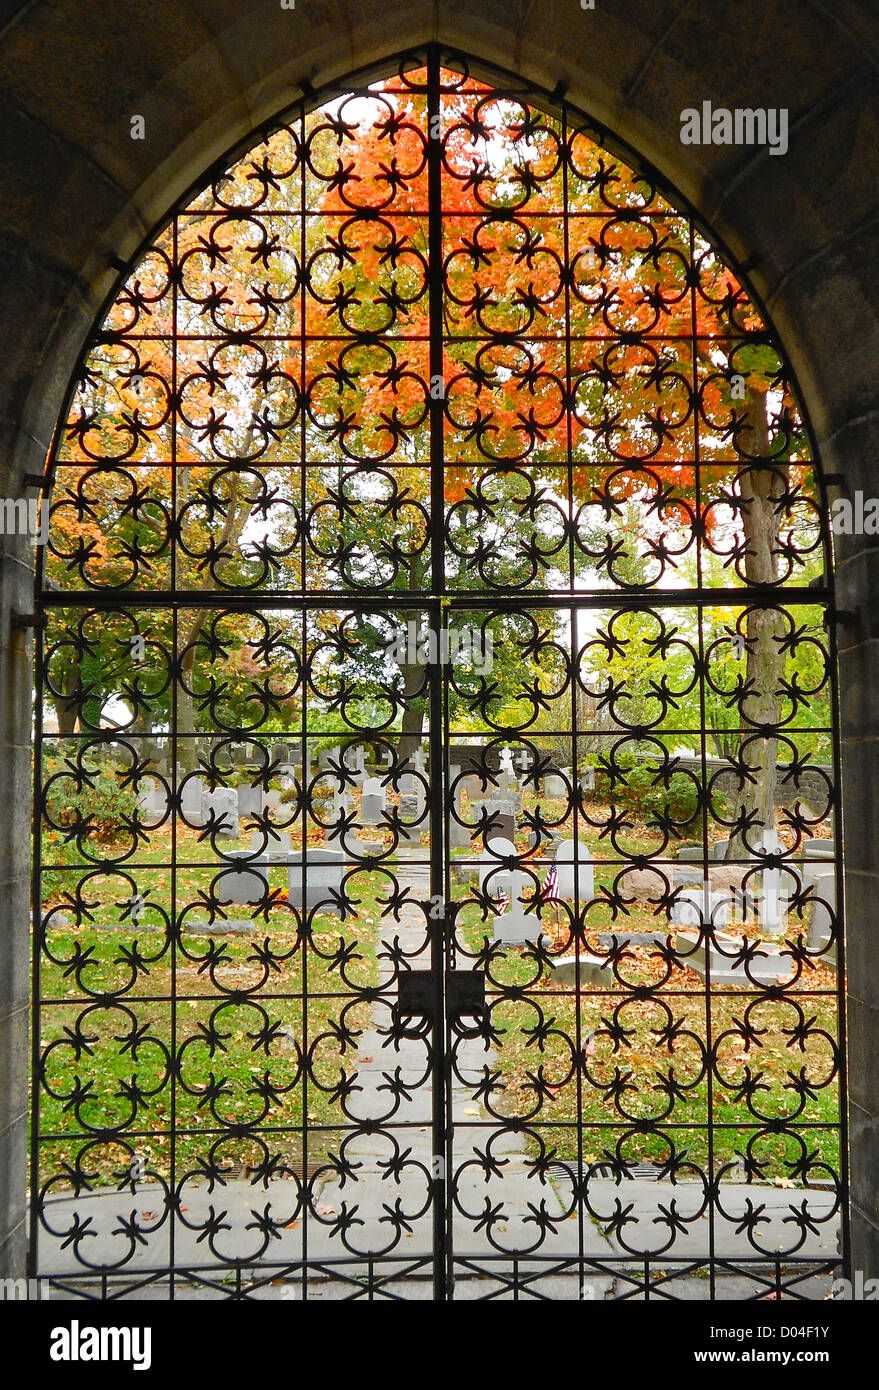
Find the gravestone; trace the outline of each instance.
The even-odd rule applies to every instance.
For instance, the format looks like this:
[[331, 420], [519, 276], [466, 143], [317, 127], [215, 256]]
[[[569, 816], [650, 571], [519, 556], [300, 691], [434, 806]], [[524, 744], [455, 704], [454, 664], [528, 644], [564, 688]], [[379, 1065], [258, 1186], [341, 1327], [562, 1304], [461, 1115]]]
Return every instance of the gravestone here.
[[299, 754], [291, 762], [279, 769], [282, 785], [292, 785], [292, 782], [286, 782], [287, 777], [292, 778], [299, 772], [301, 785], [306, 788], [310, 785], [313, 774], [313, 755], [310, 743], [306, 743], [304, 758]]
[[360, 821], [365, 825], [377, 825], [383, 823], [383, 815], [386, 805], [386, 793], [380, 779], [373, 777], [365, 779], [362, 789]]
[[456, 765], [451, 765], [449, 770], [451, 793], [454, 810], [454, 814], [449, 817], [448, 834], [450, 848], [462, 848], [470, 845], [470, 835], [466, 826], [459, 823], [462, 816], [462, 783], [460, 779], [460, 768]]
[[255, 905], [263, 899], [268, 891], [268, 878], [254, 867], [254, 861], [245, 856], [232, 856], [229, 861], [234, 867], [223, 871], [214, 881], [214, 890], [217, 901], [222, 905], [233, 903]]
[[253, 919], [236, 919], [228, 918], [222, 919], [218, 917], [212, 924], [207, 922], [190, 919], [185, 920], [185, 930], [190, 933], [212, 936], [221, 935], [254, 935], [257, 924]]
[[[789, 881], [780, 868], [768, 867], [762, 870], [762, 879], [759, 905], [760, 911], [760, 925], [763, 932], [773, 936], [783, 931], [787, 920], [788, 898], [787, 888]], [[778, 853], [781, 847], [780, 841], [777, 831], [767, 831], [763, 837], [763, 851], [767, 853]]]
[[704, 863], [704, 854], [702, 846], [683, 846], [678, 849], [677, 858], [679, 862]]
[[677, 886], [702, 882], [704, 875], [704, 867], [696, 863], [686, 864], [672, 869], [672, 885]]
[[703, 924], [707, 927], [724, 927], [728, 921], [731, 902], [729, 895], [712, 891], [708, 882], [696, 887], [683, 889], [672, 905], [670, 919], [672, 923], [687, 927], [698, 927]]
[[807, 939], [808, 950], [815, 951], [821, 949], [830, 938], [835, 920], [837, 903], [835, 865], [823, 862], [806, 865], [802, 875], [803, 886], [810, 888], [814, 901]]
[[520, 877], [524, 877], [519, 869], [510, 869], [501, 861], [514, 856], [518, 862], [519, 854], [511, 838], [498, 836], [490, 840], [486, 849], [480, 855], [476, 861], [479, 871], [479, 891], [495, 898], [503, 891], [512, 899], [513, 895], [510, 889], [510, 881], [513, 874], [518, 872]]
[[582, 840], [566, 840], [559, 844], [554, 857], [558, 875], [557, 890], [559, 898], [572, 901], [575, 896], [575, 867], [574, 863], [575, 843], [578, 862], [576, 878], [577, 895], [580, 905], [590, 902], [594, 896], [594, 872], [591, 852], [587, 844]]
[[294, 850], [288, 860], [288, 896], [291, 906], [299, 910], [309, 910], [321, 904], [326, 912], [338, 913], [339, 905], [333, 895], [340, 894], [345, 871], [345, 853], [340, 849], [309, 846], [306, 850], [304, 878], [305, 882], [305, 891], [303, 899], [303, 862], [301, 850]]
[[214, 791], [206, 793], [203, 800], [203, 806], [206, 821], [210, 809], [218, 820], [213, 832], [221, 839], [237, 839], [239, 833], [238, 816], [238, 801], [236, 788], [218, 787]]
[[241, 784], [236, 788], [237, 798], [237, 811], [240, 819], [245, 819], [254, 816], [262, 815], [265, 804], [265, 789], [259, 785]]
[[494, 792], [489, 783], [484, 784], [478, 774], [470, 773], [465, 776], [461, 789], [466, 791], [471, 802], [489, 800]]
[[365, 768], [365, 752], [362, 745], [358, 745], [352, 749], [349, 745], [345, 752], [345, 766], [356, 782], [363, 785], [367, 779], [368, 775]]
[[[749, 977], [744, 960], [736, 960], [744, 941], [749, 946], [754, 944], [745, 938], [723, 931], [715, 931], [707, 953], [712, 984], [732, 984], [753, 988], [755, 982], [773, 984], [780, 978], [788, 978], [792, 972], [792, 957], [777, 944], [763, 941], [758, 943], [758, 951], [748, 963]], [[704, 977], [706, 973], [706, 944], [704, 939], [700, 942], [698, 931], [686, 929], [677, 933], [675, 948], [681, 966], [692, 969]]]
[[166, 814], [168, 805], [167, 793], [160, 787], [153, 783], [149, 783], [138, 791], [137, 798], [138, 807], [143, 816], [150, 821], [161, 819]]
[[253, 862], [257, 864], [270, 863], [288, 863], [288, 858], [293, 852], [290, 833], [270, 829], [265, 835], [261, 832], [256, 832], [252, 835], [250, 845], [250, 854], [259, 856]]
[[581, 951], [579, 958], [575, 955], [550, 959], [551, 984], [590, 984], [613, 988], [616, 981], [608, 959], [595, 956]]
[[202, 827], [206, 818], [204, 802], [205, 796], [205, 786], [199, 777], [191, 776], [181, 785], [180, 796], [181, 811], [184, 818], [191, 826], [198, 828]]
[[507, 909], [493, 916], [493, 941], [507, 945], [518, 945], [540, 940], [548, 945], [548, 940], [543, 933], [541, 920], [537, 913], [525, 911], [527, 904], [521, 901], [527, 891], [533, 892], [534, 885], [531, 877], [517, 868], [510, 868], [499, 862], [499, 859], [518, 855], [515, 845], [508, 839], [491, 840], [491, 852], [479, 860], [479, 890], [495, 900], [503, 893], [510, 900]]
[[834, 860], [836, 853], [835, 839], [825, 839], [813, 838], [804, 844], [802, 852], [802, 858], [804, 862]]
[[522, 808], [522, 799], [517, 778], [513, 766], [512, 753], [508, 746], [502, 750], [498, 778], [498, 786], [492, 801], [509, 802], [509, 810], [503, 813], [518, 815]]
[[509, 945], [520, 945], [537, 940], [548, 946], [550, 940], [543, 931], [540, 918], [536, 912], [526, 912], [526, 905], [519, 900], [528, 881], [522, 873], [513, 873], [510, 877], [511, 893], [511, 903], [508, 910], [495, 916], [493, 920], [493, 942]]
[[512, 751], [509, 746], [505, 746], [500, 752], [499, 767], [499, 771], [502, 777], [505, 776], [515, 779], [515, 774]]
[[490, 825], [485, 833], [487, 841], [501, 837], [512, 840], [515, 834], [516, 824], [516, 817], [512, 800], [508, 798], [496, 798], [489, 802], [485, 809]]
[[406, 772], [400, 779], [400, 792], [399, 815], [404, 824], [399, 827], [400, 844], [420, 845], [422, 831], [425, 827], [424, 820], [425, 799], [423, 786], [420, 779], [410, 772]]
[[568, 786], [562, 777], [556, 773], [549, 773], [543, 778], [544, 794], [547, 798], [558, 799], [566, 799], [569, 794], [569, 790]]

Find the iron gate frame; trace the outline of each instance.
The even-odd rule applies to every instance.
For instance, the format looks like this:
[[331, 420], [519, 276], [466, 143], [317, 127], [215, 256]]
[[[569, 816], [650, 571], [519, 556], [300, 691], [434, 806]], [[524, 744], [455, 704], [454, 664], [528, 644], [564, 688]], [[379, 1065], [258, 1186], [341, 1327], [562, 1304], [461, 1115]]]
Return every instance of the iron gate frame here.
[[[121, 607], [171, 609], [176, 616], [181, 609], [206, 608], [250, 613], [266, 607], [300, 613], [329, 606], [365, 613], [392, 606], [398, 614], [423, 613], [438, 632], [449, 614], [478, 607], [515, 613], [565, 608], [571, 611], [765, 606], [822, 606], [827, 629], [835, 809], [839, 816], [840, 760], [836, 627], [849, 616], [836, 608], [831, 546], [826, 531], [828, 500], [813, 430], [799, 400], [794, 373], [784, 356], [785, 375], [797, 397], [825, 522], [823, 583], [799, 586], [749, 584], [745, 587], [586, 591], [570, 589], [524, 593], [519, 588], [463, 589], [448, 584], [444, 483], [445, 445], [445, 398], [429, 399], [431, 592], [419, 594], [388, 589], [210, 590], [202, 594], [176, 585], [164, 590], [56, 590], [45, 575], [45, 551], [39, 549], [35, 591], [35, 651], [37, 696], [45, 694], [46, 622], [55, 609], [115, 611]], [[370, 81], [421, 63], [426, 69], [427, 128], [441, 119], [443, 67], [513, 85], [526, 104], [559, 120], [567, 141], [568, 121], [587, 122], [603, 146], [644, 174], [731, 267], [767, 326], [767, 335], [783, 355], [769, 315], [733, 256], [677, 190], [643, 158], [568, 102], [562, 82], [551, 92], [470, 56], [431, 42], [315, 90], [304, 82], [302, 98], [262, 128], [266, 134], [288, 118], [304, 124], [306, 117], [337, 95], [363, 90]], [[452, 1041], [446, 988], [454, 963], [454, 918], [436, 917], [430, 930], [432, 1119], [433, 1152], [444, 1159], [433, 1179], [433, 1293], [438, 1302], [454, 1297], [455, 1264], [448, 1176], [454, 1173], [450, 1062]], [[427, 666], [431, 779], [428, 807], [430, 897], [452, 905], [451, 860], [447, 836], [449, 820], [449, 726], [446, 673], [440, 662]], [[426, 138], [428, 213], [429, 376], [444, 377], [443, 153], [440, 139]], [[827, 1269], [848, 1265], [848, 1164], [845, 1014], [842, 984], [845, 977], [845, 936], [842, 893], [837, 891], [838, 983], [837, 999], [840, 1166], [839, 1189], [842, 1236], [840, 1260], [823, 1262]], [[32, 1075], [40, 1076], [41, 989], [40, 950], [33, 951]], [[69, 387], [44, 486], [51, 497], [58, 444], [93, 337], [84, 346]], [[41, 768], [45, 739], [41, 697], [35, 701], [34, 806], [43, 806]], [[40, 1087], [33, 1085], [31, 1148], [32, 1193], [39, 1189]], [[199, 190], [255, 144], [256, 131], [238, 143], [192, 185]], [[157, 234], [153, 230], [121, 272], [95, 324], [100, 322]], [[40, 833], [35, 835], [33, 890], [35, 940], [40, 939], [42, 854]], [[39, 1278], [37, 1255], [40, 1205], [31, 1201], [30, 1273]], [[174, 1297], [174, 1243], [169, 1263], [140, 1281], [140, 1287], [167, 1275]], [[725, 1263], [713, 1250], [708, 1260], [712, 1291]], [[611, 1260], [584, 1262], [592, 1268], [631, 1264], [631, 1257], [622, 1252]], [[837, 838], [834, 860], [838, 885], [842, 884], [842, 852]], [[776, 1261], [772, 1279], [781, 1292], [781, 1261]], [[99, 1296], [106, 1297], [113, 1283], [104, 1273]], [[175, 205], [172, 220], [187, 206], [188, 193]], [[644, 1298], [652, 1287], [645, 1258]], [[307, 1261], [303, 1261], [303, 1297], [307, 1297]], [[565, 346], [570, 351], [571, 330], [566, 318]], [[714, 1128], [713, 1106], [709, 1102], [708, 1131]], [[557, 1265], [558, 1257], [530, 1255]], [[172, 557], [180, 539], [172, 535]], [[236, 1294], [242, 1296], [240, 1268]]]

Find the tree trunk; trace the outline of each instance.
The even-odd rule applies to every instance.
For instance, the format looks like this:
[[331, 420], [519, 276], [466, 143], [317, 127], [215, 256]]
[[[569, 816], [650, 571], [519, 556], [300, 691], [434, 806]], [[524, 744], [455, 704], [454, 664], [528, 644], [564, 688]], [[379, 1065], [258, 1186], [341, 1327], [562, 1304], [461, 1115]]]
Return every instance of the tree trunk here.
[[427, 699], [426, 690], [418, 696], [414, 693], [422, 689], [427, 669], [423, 665], [406, 663], [402, 668], [405, 702], [402, 719], [401, 732], [397, 753], [399, 763], [413, 757], [421, 743]]
[[[778, 642], [783, 632], [783, 618], [778, 612], [757, 610], [748, 613], [746, 634], [747, 648], [746, 678], [747, 692], [742, 698], [738, 757], [753, 777], [737, 792], [733, 815], [740, 828], [730, 835], [726, 858], [746, 857], [750, 851], [743, 838], [746, 833], [752, 850], [774, 826], [777, 777], [777, 738], [760, 734], [753, 725], [777, 725], [781, 710], [781, 681], [785, 659]], [[752, 583], [767, 584], [777, 580], [780, 525], [777, 503], [785, 488], [786, 460], [780, 460], [770, 468], [761, 469], [758, 464], [742, 478], [743, 525], [748, 551], [745, 562], [747, 579]], [[751, 391], [748, 396], [743, 444], [748, 453], [768, 460], [770, 440], [766, 393]]]
[[193, 772], [198, 762], [195, 735], [195, 709], [194, 698], [190, 692], [192, 685], [198, 637], [211, 612], [206, 609], [195, 610], [191, 625], [185, 637], [181, 662], [181, 679], [178, 686], [177, 705], [177, 732], [178, 736], [177, 749], [177, 761], [186, 774]]
[[79, 706], [76, 697], [78, 678], [78, 668], [72, 668], [68, 673], [64, 683], [64, 693], [53, 696], [53, 703], [60, 736], [71, 735], [76, 731], [79, 712]]

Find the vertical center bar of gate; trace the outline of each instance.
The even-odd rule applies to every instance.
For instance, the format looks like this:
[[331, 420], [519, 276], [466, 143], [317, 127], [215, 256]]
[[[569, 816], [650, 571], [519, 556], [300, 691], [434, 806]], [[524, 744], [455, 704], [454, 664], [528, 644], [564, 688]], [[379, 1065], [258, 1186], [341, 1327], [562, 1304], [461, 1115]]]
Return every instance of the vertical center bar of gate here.
[[[437, 655], [444, 616], [445, 575], [444, 456], [443, 254], [442, 197], [442, 125], [439, 48], [432, 44], [428, 51], [427, 74], [428, 244], [429, 290], [429, 386], [431, 506], [431, 623], [437, 633]], [[434, 1299], [444, 1301], [449, 1297], [450, 1241], [451, 1212], [447, 1210], [446, 1174], [450, 1165], [448, 1107], [447, 1061], [449, 1054], [445, 1015], [446, 923], [444, 913], [427, 917], [431, 933], [431, 964], [434, 982], [434, 1016], [432, 1046], [432, 1123], [434, 1160], [440, 1156], [442, 1163], [433, 1165]], [[442, 666], [439, 661], [430, 664], [430, 899], [446, 901], [444, 857], [444, 811], [445, 751], [443, 745]], [[438, 381], [443, 384], [441, 390], [434, 389]]]

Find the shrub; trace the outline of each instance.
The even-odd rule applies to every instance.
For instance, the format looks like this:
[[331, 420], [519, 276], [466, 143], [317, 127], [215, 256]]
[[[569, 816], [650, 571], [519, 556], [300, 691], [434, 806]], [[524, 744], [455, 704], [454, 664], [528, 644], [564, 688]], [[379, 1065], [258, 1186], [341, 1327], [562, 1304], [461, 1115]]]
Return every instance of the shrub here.
[[628, 810], [641, 824], [659, 826], [671, 819], [679, 827], [687, 826], [697, 817], [700, 807], [700, 795], [698, 785], [689, 773], [679, 771], [668, 776], [656, 759], [640, 759], [631, 754], [621, 754], [612, 765], [603, 764], [596, 769], [595, 784], [595, 797], [619, 809]]
[[46, 813], [51, 824], [56, 827], [68, 827], [77, 823], [77, 813], [82, 820], [91, 817], [92, 837], [109, 844], [120, 836], [123, 816], [134, 817], [137, 797], [133, 788], [121, 786], [122, 767], [118, 764], [102, 763], [97, 771], [91, 772], [91, 785], [77, 790], [75, 779], [66, 769], [66, 764], [61, 758], [48, 758], [44, 784], [48, 784], [46, 791]]

